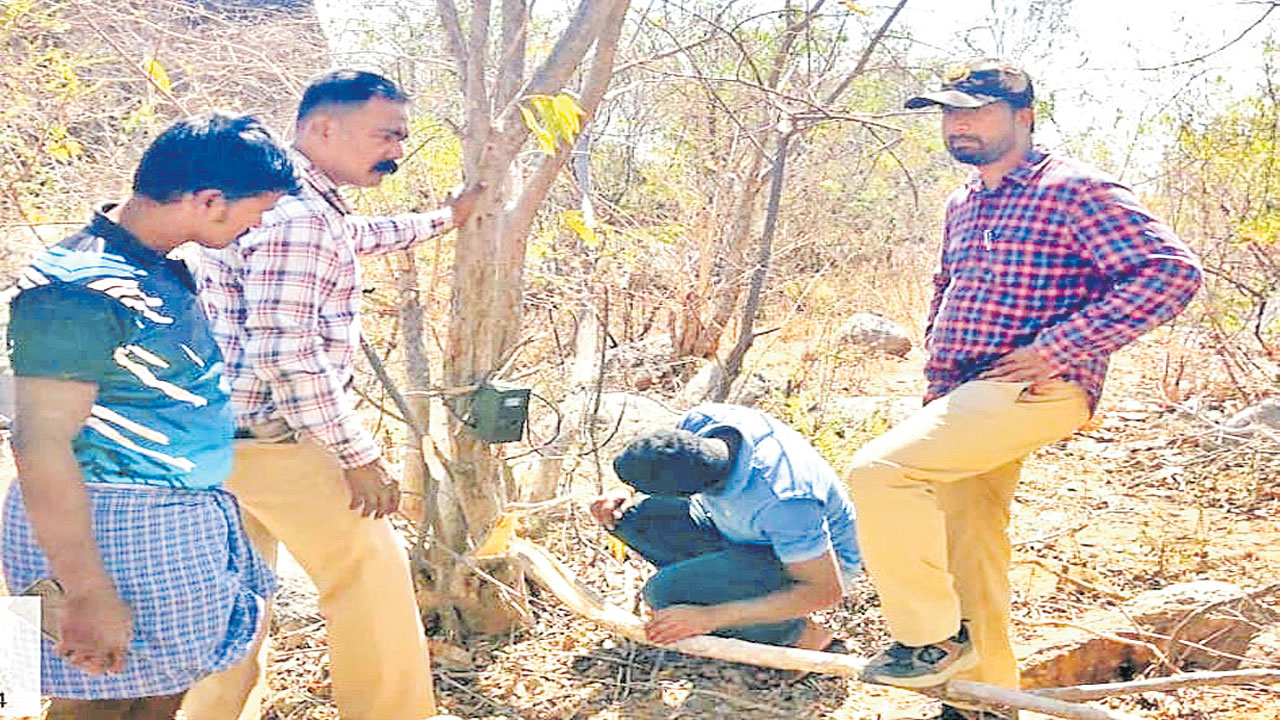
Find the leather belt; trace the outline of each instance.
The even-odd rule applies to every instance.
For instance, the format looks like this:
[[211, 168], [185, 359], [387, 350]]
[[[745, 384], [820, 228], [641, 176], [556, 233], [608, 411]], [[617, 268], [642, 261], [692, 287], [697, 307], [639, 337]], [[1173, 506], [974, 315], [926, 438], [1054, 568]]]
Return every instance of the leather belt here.
[[234, 434], [234, 439], [255, 439], [263, 442], [276, 443], [297, 443], [297, 432], [290, 427], [283, 419], [273, 419], [268, 421], [251, 425], [246, 428], [237, 428]]

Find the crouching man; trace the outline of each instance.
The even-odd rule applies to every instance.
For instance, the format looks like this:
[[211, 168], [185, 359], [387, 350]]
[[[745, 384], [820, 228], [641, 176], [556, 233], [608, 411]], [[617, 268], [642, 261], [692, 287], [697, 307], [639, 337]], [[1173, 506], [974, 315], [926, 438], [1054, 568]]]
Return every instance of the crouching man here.
[[105, 207], [85, 228], [41, 253], [20, 277], [20, 292], [11, 303], [10, 341], [16, 381], [16, 418], [12, 438], [19, 474], [4, 503], [2, 550], [6, 584], [13, 590], [42, 588], [56, 610], [53, 637], [42, 649], [42, 690], [55, 698], [48, 718], [171, 718], [186, 690], [198, 678], [231, 665], [244, 655], [256, 636], [273, 581], [244, 535], [234, 498], [218, 488], [231, 469], [233, 425], [221, 359], [184, 264], [165, 255], [190, 240], [206, 247], [225, 247], [254, 225], [282, 194], [297, 191], [289, 156], [254, 118], [212, 114], [179, 122], [164, 132], [145, 153], [134, 179], [132, 196], [122, 205]]
[[664, 645], [697, 635], [710, 634], [775, 645], [822, 651], [831, 643], [832, 633], [808, 619], [808, 613], [834, 606], [861, 565], [855, 538], [854, 508], [835, 472], [806, 439], [777, 419], [748, 407], [706, 403], [687, 412], [673, 429], [653, 430], [634, 439], [614, 461], [615, 472], [625, 484], [592, 501], [591, 514], [612, 534], [659, 568], [644, 587], [644, 598], [654, 613], [646, 628], [650, 640]]

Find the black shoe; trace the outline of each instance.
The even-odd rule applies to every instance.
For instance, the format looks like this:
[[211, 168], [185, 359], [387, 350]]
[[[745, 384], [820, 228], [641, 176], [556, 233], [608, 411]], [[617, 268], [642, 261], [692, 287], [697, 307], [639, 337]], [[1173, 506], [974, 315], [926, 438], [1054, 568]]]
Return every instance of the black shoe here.
[[966, 623], [962, 622], [960, 630], [952, 637], [935, 644], [920, 646], [911, 646], [895, 643], [871, 659], [861, 675], [864, 682], [911, 688], [932, 687], [943, 683], [961, 672], [972, 668], [977, 664], [978, 658], [970, 640]]
[[969, 710], [943, 704], [942, 711], [934, 720], [1018, 720], [1017, 710], [1009, 714], [992, 710]]

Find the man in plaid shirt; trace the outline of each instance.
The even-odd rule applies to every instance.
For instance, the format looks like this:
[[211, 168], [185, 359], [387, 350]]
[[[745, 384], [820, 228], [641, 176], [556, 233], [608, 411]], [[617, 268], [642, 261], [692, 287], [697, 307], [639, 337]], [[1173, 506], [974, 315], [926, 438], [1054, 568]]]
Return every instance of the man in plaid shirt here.
[[[978, 60], [956, 70], [940, 90], [908, 100], [907, 108], [942, 106], [942, 133], [951, 155], [977, 171], [947, 202], [944, 243], [927, 330], [927, 398], [923, 410], [859, 450], [847, 479], [859, 518], [859, 541], [895, 642], [871, 661], [864, 677], [871, 681], [907, 687], [927, 687], [958, 677], [1016, 688], [1019, 673], [1008, 637], [1010, 547], [1006, 534], [1012, 496], [1022, 460], [1036, 448], [1066, 436], [1086, 421], [1097, 402], [1110, 353], [1181, 311], [1200, 286], [1199, 261], [1166, 225], [1152, 217], [1129, 190], [1096, 170], [1033, 146], [1032, 82], [1021, 70], [996, 60]], [[1000, 714], [945, 706], [941, 719], [1002, 718]]]
[[[327, 625], [334, 696], [341, 717], [351, 720], [419, 720], [435, 713], [428, 651], [416, 604], [406, 554], [386, 516], [399, 508], [399, 488], [382, 463], [379, 446], [357, 416], [346, 394], [360, 338], [359, 312], [362, 294], [359, 256], [407, 250], [417, 242], [450, 230], [466, 218], [475, 200], [470, 191], [437, 212], [376, 217], [353, 215], [338, 185], [375, 186], [395, 168], [407, 135], [407, 98], [390, 80], [368, 72], [336, 71], [317, 78], [305, 91], [297, 116], [295, 156], [302, 191], [263, 216], [262, 225], [230, 249], [204, 254], [197, 277], [212, 329], [226, 359], [238, 436], [233, 473], [226, 486], [242, 503], [247, 531], [269, 559], [280, 540], [316, 583]], [[262, 652], [244, 663], [195, 686], [183, 706], [191, 720], [261, 717]]]

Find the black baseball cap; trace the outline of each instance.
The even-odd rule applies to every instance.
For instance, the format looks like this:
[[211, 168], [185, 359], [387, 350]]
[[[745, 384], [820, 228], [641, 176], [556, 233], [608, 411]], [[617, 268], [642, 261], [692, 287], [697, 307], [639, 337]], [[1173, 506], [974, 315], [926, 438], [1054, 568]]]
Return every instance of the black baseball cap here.
[[1013, 108], [1030, 108], [1034, 98], [1033, 86], [1030, 78], [1024, 71], [1008, 63], [996, 59], [985, 58], [971, 61], [948, 70], [944, 77], [944, 83], [939, 90], [914, 97], [906, 101], [905, 108], [918, 109], [933, 105], [957, 108], [977, 108], [999, 101], [1008, 101]]

